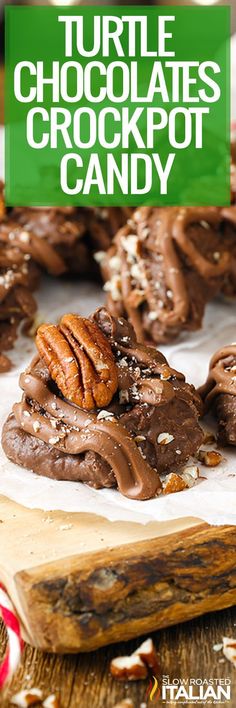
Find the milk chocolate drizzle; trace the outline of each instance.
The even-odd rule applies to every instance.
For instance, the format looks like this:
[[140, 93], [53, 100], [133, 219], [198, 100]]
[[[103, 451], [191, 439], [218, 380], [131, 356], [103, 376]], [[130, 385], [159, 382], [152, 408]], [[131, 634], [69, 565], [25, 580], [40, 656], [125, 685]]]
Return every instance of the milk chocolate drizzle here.
[[2, 223], [0, 229], [0, 238], [2, 242], [18, 248], [22, 253], [30, 255], [34, 261], [44, 268], [50, 273], [55, 276], [62, 274], [66, 271], [66, 266], [63, 259], [61, 257], [45, 238], [40, 238], [32, 232], [27, 231], [16, 222], [8, 222], [6, 223]]
[[[13, 410], [18, 424], [28, 433], [55, 447], [62, 452], [74, 455], [81, 454], [89, 450], [94, 451], [107, 461], [114, 473], [120, 492], [126, 496], [135, 499], [147, 499], [155, 496], [161, 488], [160, 480], [157, 472], [144, 460], [138, 447], [127, 430], [115, 418], [111, 420], [99, 420], [95, 413], [85, 412], [76, 406], [69, 403], [50, 391], [49, 381], [45, 381], [34, 372], [35, 365], [39, 359], [33, 361], [31, 370], [21, 375], [20, 384], [24, 394], [21, 402], [14, 405]], [[31, 402], [36, 402], [43, 410], [42, 414], [33, 410]]]
[[206, 383], [198, 390], [204, 401], [205, 399], [206, 407], [209, 407], [213, 400], [220, 394], [228, 394], [236, 396], [236, 369], [232, 371], [232, 366], [236, 366], [236, 344], [232, 344], [224, 347], [217, 351], [213, 356], [210, 362], [209, 373]]
[[[144, 207], [137, 210], [133, 216], [134, 226], [139, 240], [141, 251], [138, 259], [139, 267], [147, 281], [142, 294], [138, 303], [133, 304], [133, 282], [127, 252], [123, 246], [123, 239], [132, 234], [132, 226], [127, 226], [120, 230], [116, 238], [117, 249], [121, 262], [121, 288], [122, 298], [130, 321], [133, 325], [140, 342], [144, 337], [141, 310], [136, 306], [143, 302], [147, 303], [149, 311], [157, 311], [159, 322], [166, 322], [170, 326], [174, 326], [187, 319], [190, 304], [184, 276], [183, 267], [176, 245], [185, 256], [190, 264], [204, 280], [217, 278], [223, 275], [229, 267], [229, 253], [223, 251], [218, 262], [213, 262], [202, 255], [188, 236], [187, 230], [190, 226], [204, 222], [213, 227], [218, 227], [222, 220], [220, 209], [214, 207], [200, 208], [172, 208], [153, 209], [149, 207]], [[153, 254], [159, 254], [159, 256], [163, 263], [163, 271], [165, 275], [166, 286], [172, 293], [172, 309], [163, 306], [163, 302], [158, 301], [158, 293], [154, 292], [148, 271], [148, 263]], [[142, 257], [142, 248], [147, 248], [147, 253]], [[150, 234], [153, 244], [148, 239], [148, 232]]]
[[[2, 279], [3, 282], [0, 282], [0, 302], [2, 302], [6, 296], [8, 294], [17, 286], [27, 286], [29, 282], [29, 277], [28, 268], [25, 262], [22, 254], [17, 252], [15, 248], [13, 249], [9, 244], [9, 247], [5, 246], [0, 250], [0, 269], [3, 274]], [[10, 271], [10, 275], [7, 282], [5, 281], [4, 274]], [[15, 269], [13, 270], [14, 265]]]

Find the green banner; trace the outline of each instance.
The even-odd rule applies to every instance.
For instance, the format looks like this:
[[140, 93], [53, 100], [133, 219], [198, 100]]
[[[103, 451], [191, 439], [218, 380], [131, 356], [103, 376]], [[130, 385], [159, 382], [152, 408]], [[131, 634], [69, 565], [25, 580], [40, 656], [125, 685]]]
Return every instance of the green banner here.
[[47, 7], [7, 6], [6, 12], [6, 200], [8, 205], [144, 205], [224, 205], [229, 203], [230, 193], [230, 61], [229, 57], [230, 11], [229, 7], [90, 7]]

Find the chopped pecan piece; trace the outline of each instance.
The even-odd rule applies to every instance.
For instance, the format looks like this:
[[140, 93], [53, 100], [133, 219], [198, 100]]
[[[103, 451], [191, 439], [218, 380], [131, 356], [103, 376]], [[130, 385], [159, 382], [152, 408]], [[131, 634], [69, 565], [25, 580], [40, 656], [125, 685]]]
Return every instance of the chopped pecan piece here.
[[158, 672], [159, 668], [159, 663], [157, 653], [152, 639], [148, 638], [135, 650], [134, 655], [138, 655], [141, 659], [154, 673], [154, 674]]
[[46, 324], [39, 327], [36, 338], [36, 343], [40, 354], [48, 367], [51, 376], [64, 396], [66, 398], [85, 410], [91, 410], [95, 408], [102, 408], [108, 405], [117, 389], [118, 383], [118, 373], [113, 354], [109, 342], [95, 322], [73, 314], [68, 314], [63, 316], [58, 326]]
[[182, 472], [181, 478], [186, 482], [186, 483], [188, 487], [189, 488], [193, 487], [198, 479], [199, 477], [199, 468], [195, 465], [191, 465], [193, 466], [186, 466]]
[[217, 466], [222, 462], [223, 458], [223, 456], [218, 452], [214, 450], [209, 451], [201, 450], [200, 450], [198, 454], [198, 458], [201, 463], [208, 467], [213, 467]]
[[159, 664], [156, 650], [152, 639], [148, 638], [129, 656], [123, 656], [117, 657], [111, 661], [110, 670], [113, 677], [119, 680], [136, 680], [146, 678], [149, 668], [155, 673], [159, 670]]
[[58, 699], [55, 694], [51, 694], [44, 700], [43, 705], [42, 703], [43, 708], [60, 708], [60, 704]]
[[181, 476], [175, 473], [170, 473], [166, 478], [163, 484], [163, 494], [165, 495], [178, 492], [188, 488], [188, 484], [186, 482]]
[[236, 667], [236, 639], [227, 637], [223, 637], [223, 652], [226, 658]]
[[138, 655], [133, 654], [130, 656], [123, 656], [117, 657], [112, 660], [110, 664], [110, 670], [113, 677], [119, 680], [124, 681], [133, 681], [147, 678], [148, 671], [146, 666]]
[[16, 694], [10, 699], [10, 703], [13, 705], [17, 706], [19, 708], [27, 708], [36, 704], [37, 704], [42, 701], [42, 699], [43, 695], [41, 690], [36, 688], [31, 688], [33, 689], [29, 689], [23, 690]]

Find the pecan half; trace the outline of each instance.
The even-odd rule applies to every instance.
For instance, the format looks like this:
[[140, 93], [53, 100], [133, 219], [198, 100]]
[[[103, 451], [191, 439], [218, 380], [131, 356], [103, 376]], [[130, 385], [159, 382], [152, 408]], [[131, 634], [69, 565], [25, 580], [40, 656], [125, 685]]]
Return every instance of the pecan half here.
[[113, 354], [109, 342], [98, 326], [92, 321], [73, 314], [67, 314], [62, 317], [58, 326], [46, 324], [40, 326], [37, 333], [36, 342], [40, 355], [47, 365], [51, 376], [64, 396], [66, 398], [85, 410], [91, 410], [95, 408], [101, 408], [109, 404], [118, 386], [118, 373]]

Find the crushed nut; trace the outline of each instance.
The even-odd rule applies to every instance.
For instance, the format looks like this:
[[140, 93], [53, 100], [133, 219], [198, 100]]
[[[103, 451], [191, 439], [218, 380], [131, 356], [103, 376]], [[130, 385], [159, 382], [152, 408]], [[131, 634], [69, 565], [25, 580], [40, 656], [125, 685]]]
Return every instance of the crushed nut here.
[[174, 436], [168, 433], [160, 433], [157, 438], [157, 440], [158, 444], [162, 445], [166, 445], [170, 443], [174, 440]]
[[60, 439], [58, 436], [57, 437], [53, 437], [49, 438], [49, 444], [54, 445], [58, 443]]
[[158, 672], [159, 668], [159, 663], [157, 653], [152, 639], [148, 638], [135, 650], [134, 655], [138, 655], [141, 659], [149, 668], [153, 670], [154, 674]]
[[118, 363], [119, 367], [124, 368], [124, 367], [128, 367], [128, 363], [127, 358], [124, 357], [120, 359]]
[[121, 260], [119, 256], [114, 256], [109, 259], [109, 265], [111, 269], [119, 274], [119, 273], [121, 269]]
[[217, 643], [219, 644], [214, 644], [213, 646], [213, 650], [216, 652], [218, 652], [222, 650], [223, 648], [223, 643]]
[[156, 321], [154, 320], [158, 319], [158, 313], [154, 311], [150, 311], [148, 314], [148, 319], [151, 321]]
[[36, 433], [38, 432], [41, 426], [40, 427], [40, 422], [36, 420], [36, 421], [33, 422], [33, 428]]
[[190, 488], [194, 486], [196, 481], [199, 477], [199, 468], [196, 466], [188, 466], [190, 467], [185, 467], [181, 474], [182, 480], [183, 478], [187, 485]]
[[113, 413], [106, 410], [102, 410], [98, 413], [97, 418], [97, 420], [105, 420], [112, 421], [112, 423], [114, 419], [114, 415]]
[[100, 264], [103, 261], [106, 254], [105, 255], [105, 251], [99, 251], [95, 253], [94, 254], [94, 258], [96, 262]]
[[131, 259], [131, 260], [137, 258], [139, 251], [139, 244], [138, 237], [134, 234], [129, 234], [131, 235], [125, 237], [122, 241], [123, 248]]
[[23, 231], [21, 232], [19, 237], [21, 242], [29, 243], [30, 239], [30, 236], [28, 232], [27, 231]]
[[199, 461], [203, 464], [208, 467], [213, 467], [217, 466], [222, 462], [223, 458], [223, 456], [218, 452], [214, 450], [209, 451], [201, 450], [198, 453], [198, 457]]
[[236, 639], [225, 637], [223, 637], [223, 653], [226, 658], [236, 667]]
[[42, 703], [43, 708], [60, 708], [60, 704], [58, 699], [55, 694], [51, 694], [44, 700], [43, 705]]
[[31, 706], [36, 704], [41, 701], [42, 701], [43, 695], [41, 690], [36, 688], [31, 688], [33, 689], [23, 690], [13, 696], [10, 700], [11, 703], [19, 708], [28, 708], [28, 706]]
[[121, 279], [119, 275], [113, 275], [111, 279], [104, 284], [103, 288], [105, 292], [110, 292], [112, 298], [114, 302], [119, 301], [121, 298]]
[[165, 495], [178, 492], [188, 488], [188, 486], [185, 480], [179, 475], [175, 473], [170, 473], [165, 479], [163, 483], [163, 494]]
[[121, 405], [125, 404], [129, 402], [129, 392], [127, 390], [123, 389], [122, 388], [119, 392], [119, 402]]
[[113, 677], [119, 680], [136, 680], [146, 678], [149, 669], [156, 673], [159, 668], [159, 664], [156, 650], [151, 638], [147, 638], [130, 656], [123, 656], [113, 659], [110, 665], [110, 670]]
[[148, 673], [146, 666], [138, 655], [134, 654], [130, 656], [121, 656], [116, 658], [111, 661], [110, 666], [111, 675], [118, 680], [125, 681], [127, 680], [130, 681], [138, 680], [146, 678]]

